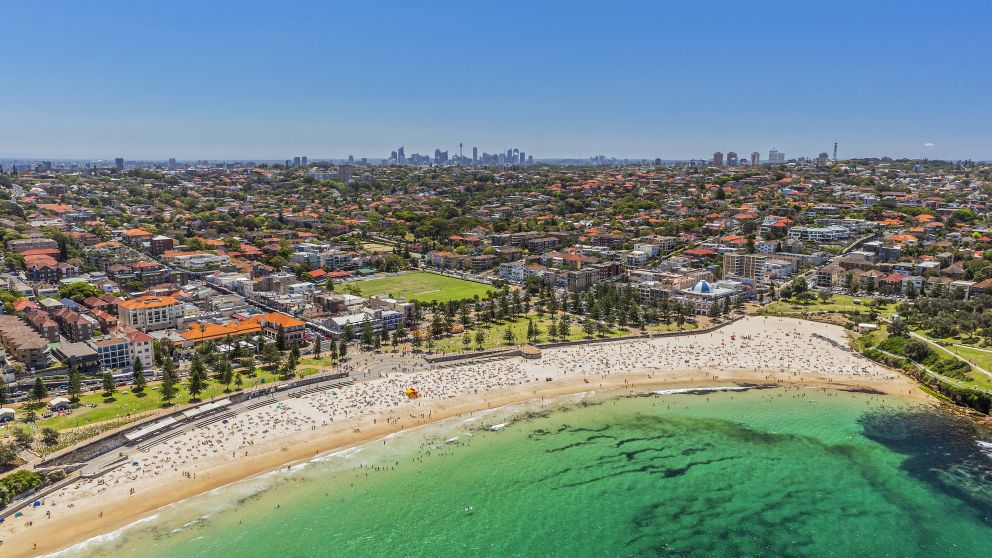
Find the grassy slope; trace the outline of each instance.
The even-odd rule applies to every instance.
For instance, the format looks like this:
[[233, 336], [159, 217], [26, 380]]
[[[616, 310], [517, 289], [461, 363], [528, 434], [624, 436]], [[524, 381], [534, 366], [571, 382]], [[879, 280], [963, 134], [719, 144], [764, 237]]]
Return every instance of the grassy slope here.
[[[776, 315], [788, 315], [806, 312], [867, 312], [871, 310], [867, 303], [870, 299], [863, 297], [855, 297], [848, 295], [841, 295], [835, 294], [826, 302], [821, 302], [818, 298], [809, 304], [802, 304], [789, 300], [779, 300], [761, 309], [761, 314]], [[880, 316], [889, 316], [895, 312], [895, 303], [880, 307], [879, 312]], [[855, 299], [861, 300], [862, 304], [853, 304]]]

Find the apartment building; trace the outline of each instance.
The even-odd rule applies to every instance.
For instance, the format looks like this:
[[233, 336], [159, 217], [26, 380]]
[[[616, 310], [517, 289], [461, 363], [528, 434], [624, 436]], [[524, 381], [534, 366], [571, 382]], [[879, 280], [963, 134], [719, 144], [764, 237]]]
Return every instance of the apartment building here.
[[118, 303], [118, 314], [120, 324], [144, 331], [152, 331], [175, 328], [183, 314], [182, 305], [177, 299], [167, 296], [143, 296], [128, 300], [123, 300]]

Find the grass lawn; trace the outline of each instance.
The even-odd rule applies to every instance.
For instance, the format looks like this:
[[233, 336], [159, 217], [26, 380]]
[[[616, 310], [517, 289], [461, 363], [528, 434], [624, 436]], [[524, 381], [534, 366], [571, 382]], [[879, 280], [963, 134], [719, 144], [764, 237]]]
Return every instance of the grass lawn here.
[[[930, 348], [945, 357], [952, 357], [948, 353], [952, 352], [987, 370], [992, 366], [992, 352], [986, 352], [968, 348], [950, 346], [944, 347], [930, 343]], [[992, 391], [992, 378], [978, 370], [973, 369], [964, 375], [971, 380], [960, 384], [973, 388]], [[882, 325], [878, 330], [862, 335], [857, 344], [861, 345], [870, 340], [874, 346], [888, 338], [887, 326]], [[953, 382], [954, 378], [949, 380]]]
[[[670, 324], [666, 325], [662, 323], [652, 325], [648, 325], [646, 329], [648, 333], [658, 333], [695, 330], [699, 327], [696, 323], [687, 322], [680, 328], [673, 322]], [[635, 330], [635, 333], [639, 333], [639, 330]]]
[[[770, 315], [793, 315], [806, 312], [870, 312], [871, 309], [868, 304], [871, 299], [866, 297], [856, 297], [848, 295], [834, 294], [824, 303], [818, 297], [808, 304], [801, 304], [795, 301], [787, 300], [780, 300], [763, 307], [759, 313]], [[887, 304], [878, 309], [880, 316], [889, 316], [895, 312], [896, 304]], [[861, 304], [854, 304], [855, 300], [859, 300]]]
[[373, 253], [391, 253], [394, 249], [394, 247], [386, 244], [367, 242], [369, 243], [364, 243], [360, 246], [366, 250]]
[[[526, 344], [527, 318], [521, 317], [481, 329], [485, 332], [484, 349], [489, 349], [508, 346], [504, 338], [505, 331], [509, 326], [515, 335], [514, 345]], [[434, 352], [442, 352], [447, 353], [463, 351], [462, 335], [469, 334], [471, 341], [470, 350], [476, 350], [475, 337], [475, 329], [470, 329], [464, 334], [460, 334], [436, 341], [433, 348]], [[549, 342], [546, 332], [551, 321], [549, 317], [539, 318], [535, 315], [529, 316], [540, 329], [542, 333], [536, 343]], [[586, 335], [577, 321], [577, 318], [573, 317], [568, 340], [576, 340], [585, 339]], [[599, 338], [608, 337], [618, 337], [627, 333], [626, 329], [616, 328], [610, 333], [605, 335], [597, 333], [593, 336]]]
[[[137, 420], [141, 414], [163, 409], [159, 383], [155, 382], [147, 386], [143, 397], [139, 397], [128, 388], [123, 388], [114, 395], [112, 400], [104, 399], [102, 391], [81, 395], [80, 406], [68, 415], [37, 420], [33, 425], [39, 428], [48, 427], [60, 430], [85, 426], [114, 419], [126, 418]], [[259, 368], [255, 377], [243, 377], [242, 389], [248, 389], [261, 385], [280, 381], [280, 376]], [[331, 358], [325, 357], [319, 361], [314, 359], [304, 359], [296, 369], [296, 373], [301, 376], [315, 375], [321, 371], [321, 366], [331, 366]], [[223, 397], [225, 387], [212, 378], [208, 381], [205, 391], [199, 395], [201, 400], [208, 400], [212, 397]], [[190, 403], [191, 396], [187, 389], [187, 379], [183, 378], [180, 382], [177, 396], [173, 401], [174, 405], [168, 409], [174, 409], [175, 405], [185, 405]], [[18, 418], [22, 418], [19, 412]]]
[[363, 297], [378, 294], [384, 294], [396, 297], [404, 297], [409, 301], [432, 302], [430, 301], [447, 302], [453, 300], [469, 299], [477, 295], [484, 298], [489, 290], [495, 291], [494, 287], [484, 284], [426, 272], [415, 271], [384, 278], [352, 282], [343, 286], [338, 290], [345, 292], [348, 285], [356, 287]]

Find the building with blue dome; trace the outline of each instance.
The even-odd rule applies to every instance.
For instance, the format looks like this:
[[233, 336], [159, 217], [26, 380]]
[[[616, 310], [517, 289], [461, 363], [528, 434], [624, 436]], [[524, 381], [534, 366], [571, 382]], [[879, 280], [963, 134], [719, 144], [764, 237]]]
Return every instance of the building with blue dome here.
[[706, 315], [713, 304], [723, 306], [728, 299], [730, 305], [734, 305], [745, 291], [744, 284], [734, 281], [721, 281], [715, 284], [705, 280], [699, 280], [690, 288], [681, 290], [674, 298], [683, 302], [691, 304], [696, 310], [697, 314]]

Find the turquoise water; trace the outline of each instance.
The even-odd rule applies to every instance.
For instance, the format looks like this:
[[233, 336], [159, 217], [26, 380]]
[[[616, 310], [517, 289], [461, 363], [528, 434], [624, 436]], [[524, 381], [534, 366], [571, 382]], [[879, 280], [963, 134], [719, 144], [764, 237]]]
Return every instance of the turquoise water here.
[[[455, 420], [324, 458], [301, 469], [273, 474], [219, 490], [163, 511], [156, 518], [67, 553], [80, 555], [163, 557], [294, 556], [905, 556], [989, 555], [992, 545], [990, 463], [970, 423], [904, 400], [844, 392], [772, 389], [735, 393], [598, 398], [517, 409], [471, 421]], [[510, 423], [499, 432], [482, 429], [497, 422]]]

